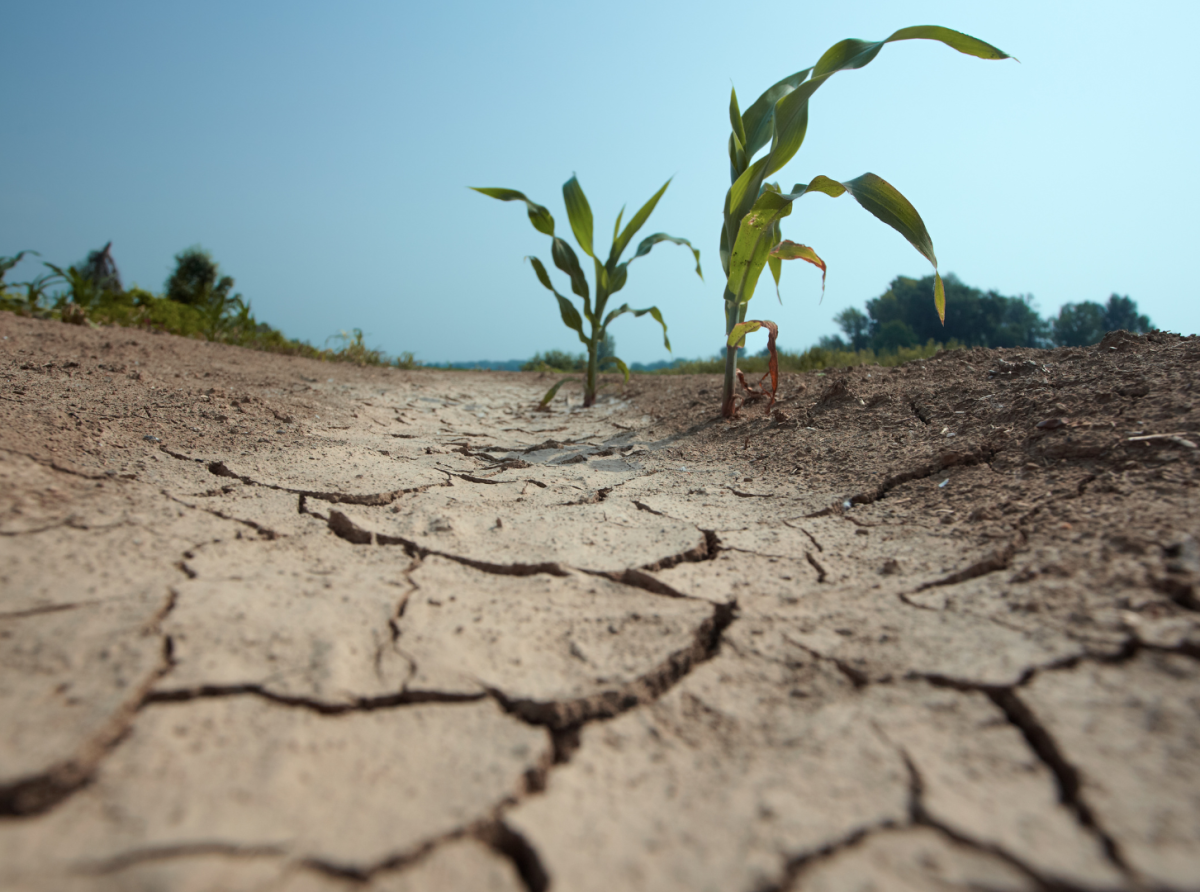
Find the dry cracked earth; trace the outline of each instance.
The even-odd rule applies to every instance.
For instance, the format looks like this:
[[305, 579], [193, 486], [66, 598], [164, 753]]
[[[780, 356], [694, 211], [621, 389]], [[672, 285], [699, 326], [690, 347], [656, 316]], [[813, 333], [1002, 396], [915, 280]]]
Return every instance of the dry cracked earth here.
[[402, 890], [780, 890], [1200, 890], [1200, 536], [1197, 519], [1200, 340], [1112, 333], [1099, 347], [1052, 351], [959, 351], [899, 368], [784, 376], [778, 406], [750, 403], [733, 423], [717, 419], [715, 377], [642, 377], [585, 411], [575, 393], [547, 414], [532, 409], [546, 383], [534, 375], [355, 369], [122, 329], [92, 329], [0, 315], [0, 889], [382, 892]]

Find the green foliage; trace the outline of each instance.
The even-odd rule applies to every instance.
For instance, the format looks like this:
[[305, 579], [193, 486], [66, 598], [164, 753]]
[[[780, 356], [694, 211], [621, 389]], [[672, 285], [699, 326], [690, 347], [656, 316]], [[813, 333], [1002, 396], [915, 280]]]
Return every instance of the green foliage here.
[[[110, 253], [111, 243], [99, 251], [92, 251], [84, 262], [65, 268], [47, 263], [52, 272], [16, 286], [26, 289], [23, 295], [0, 287], [0, 310], [90, 324], [127, 326], [231, 344], [269, 352], [364, 365], [394, 364], [397, 368], [410, 369], [421, 367], [410, 351], [390, 360], [379, 350], [367, 347], [360, 328], [330, 338], [341, 342], [339, 349], [319, 349], [307, 343], [286, 338], [281, 332], [255, 319], [249, 303], [239, 294], [228, 296], [234, 281], [228, 277], [218, 278], [217, 267], [208, 254], [194, 247], [176, 256], [177, 268], [167, 284], [176, 286], [176, 299], [137, 288], [120, 290], [120, 279]], [[24, 251], [11, 258], [0, 258], [0, 286], [4, 275], [29, 251]], [[53, 294], [46, 293], [53, 287], [60, 289]]]
[[[727, 279], [725, 297], [727, 335], [745, 320], [747, 307], [763, 269], [769, 266], [778, 289], [783, 259], [803, 259], [825, 271], [825, 264], [812, 248], [783, 240], [780, 222], [792, 212], [792, 203], [812, 191], [835, 198], [848, 193], [866, 210], [901, 234], [934, 266], [934, 301], [940, 320], [945, 318], [945, 302], [932, 241], [918, 212], [904, 196], [889, 183], [871, 172], [842, 183], [821, 175], [806, 184], [796, 184], [789, 193], [766, 179], [786, 165], [801, 147], [807, 131], [809, 98], [836, 72], [867, 66], [888, 42], [914, 39], [935, 40], [969, 56], [993, 60], [1010, 58], [1003, 51], [973, 37], [937, 25], [904, 28], [882, 41], [843, 40], [828, 49], [813, 67], [795, 73], [768, 88], [742, 115], [735, 90], [731, 95], [729, 113], [731, 132], [728, 142], [731, 184], [725, 200], [720, 253]], [[735, 346], [727, 348], [722, 411], [728, 417], [734, 412], [733, 393]], [[753, 156], [766, 147], [766, 153], [755, 161]]]
[[24, 250], [11, 257], [0, 257], [0, 292], [3, 292], [4, 287], [4, 279], [9, 270], [16, 266], [26, 255], [31, 254], [35, 256], [40, 256], [37, 251]]
[[[1049, 344], [1048, 325], [1041, 320], [1028, 297], [1006, 297], [994, 291], [984, 292], [966, 285], [951, 274], [943, 279], [947, 299], [954, 305], [954, 312], [942, 326], [926, 311], [935, 288], [935, 276], [918, 279], [897, 276], [884, 294], [867, 302], [869, 346], [878, 351], [899, 345], [896, 323], [904, 325], [912, 335], [904, 345], [950, 339], [969, 346], [998, 347], [1043, 347]], [[848, 336], [851, 332], [835, 317]]]
[[102, 249], [89, 252], [85, 261], [76, 265], [84, 276], [92, 282], [102, 292], [110, 292], [118, 294], [124, 290], [115, 262], [111, 255], [111, 240]]
[[856, 308], [851, 307], [840, 312], [833, 317], [835, 322], [841, 328], [848, 338], [850, 348], [856, 351], [866, 349], [869, 344], [869, 329], [870, 321], [867, 315]]
[[232, 277], [220, 275], [219, 265], [212, 258], [210, 253], [197, 245], [185, 249], [175, 256], [176, 267], [165, 283], [165, 295], [170, 299], [189, 306], [206, 306], [216, 294], [225, 300], [235, 284]]
[[[602, 262], [595, 252], [593, 214], [578, 179], [574, 176], [563, 185], [563, 197], [572, 231], [581, 250], [594, 261], [594, 297], [576, 254], [566, 241], [556, 236], [554, 219], [546, 208], [533, 202], [522, 193], [511, 189], [470, 187], [482, 194], [504, 201], [520, 201], [525, 204], [530, 221], [536, 230], [552, 237], [551, 256], [555, 266], [569, 277], [572, 291], [582, 302], [582, 314], [572, 301], [557, 291], [540, 259], [536, 257], [528, 258], [540, 283], [555, 295], [563, 323], [575, 333], [587, 349], [584, 407], [594, 405], [597, 389], [597, 372], [601, 366], [601, 349], [606, 340], [608, 325], [627, 312], [637, 317], [648, 314], [662, 326], [665, 346], [670, 350], [666, 324], [657, 306], [636, 310], [625, 304], [605, 314], [609, 298], [625, 286], [630, 262], [649, 253], [655, 245], [665, 241], [689, 247], [696, 261], [696, 273], [702, 277], [698, 250], [685, 239], [658, 232], [643, 239], [631, 259], [622, 262], [621, 257], [632, 239], [645, 223], [670, 184], [670, 180], [621, 228], [624, 209], [619, 214], [613, 230], [613, 241], [607, 260]], [[622, 360], [613, 355], [604, 358], [606, 364], [616, 366], [628, 380], [628, 368]], [[545, 406], [561, 385], [561, 380], [542, 399]]]
[[521, 371], [542, 371], [577, 372], [586, 371], [587, 363], [587, 355], [583, 353], [573, 354], [558, 350], [550, 350], [543, 353], [536, 353], [533, 358], [521, 365]]
[[1039, 316], [1029, 296], [1009, 297], [967, 286], [951, 274], [944, 278], [945, 291], [956, 310], [943, 327], [937, 324], [926, 310], [935, 286], [934, 276], [922, 278], [896, 277], [884, 294], [867, 302], [865, 314], [852, 307], [833, 317], [846, 337], [823, 337], [819, 346], [830, 350], [871, 349], [881, 353], [945, 338], [967, 346], [1015, 348], [1019, 347], [1082, 346], [1096, 343], [1109, 331], [1122, 329], [1141, 334], [1153, 328], [1148, 316], [1138, 314], [1137, 304], [1127, 296], [1112, 295], [1104, 306], [1091, 301], [1064, 305], [1056, 317], [1046, 321]]
[[1098, 343], [1108, 331], [1125, 330], [1134, 333], [1146, 333], [1154, 328], [1148, 316], [1138, 314], [1136, 303], [1127, 296], [1112, 294], [1105, 305], [1089, 301], [1065, 304], [1060, 310], [1058, 316], [1050, 322], [1054, 342], [1061, 346], [1085, 346]]

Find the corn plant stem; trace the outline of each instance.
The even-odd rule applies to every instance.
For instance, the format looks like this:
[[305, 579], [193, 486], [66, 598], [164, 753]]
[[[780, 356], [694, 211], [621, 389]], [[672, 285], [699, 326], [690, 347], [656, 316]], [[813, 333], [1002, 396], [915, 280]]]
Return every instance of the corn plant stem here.
[[596, 380], [597, 368], [598, 338], [593, 337], [588, 344], [588, 360], [584, 401], [584, 407], [590, 407], [595, 404], [597, 384]]
[[[722, 415], [727, 418], [732, 417], [734, 413], [734, 379], [736, 366], [737, 348], [732, 346], [727, 346], [722, 405]], [[732, 296], [727, 289], [725, 293], [726, 305], [726, 337], [730, 334], [739, 320], [739, 307], [738, 302], [731, 300]]]

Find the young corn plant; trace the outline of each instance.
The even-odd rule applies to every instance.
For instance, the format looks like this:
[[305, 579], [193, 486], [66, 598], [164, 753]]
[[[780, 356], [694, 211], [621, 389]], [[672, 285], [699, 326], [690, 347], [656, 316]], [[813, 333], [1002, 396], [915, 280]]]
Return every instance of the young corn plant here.
[[[920, 26], [901, 29], [882, 41], [843, 40], [829, 48], [813, 67], [794, 73], [766, 90], [744, 113], [740, 113], [736, 90], [732, 92], [729, 112], [732, 131], [728, 143], [732, 184], [726, 195], [720, 246], [721, 261], [727, 280], [724, 293], [727, 349], [721, 414], [732, 418], [737, 409], [734, 393], [737, 347], [744, 345], [745, 335], [762, 327], [768, 327], [773, 401], [778, 378], [774, 348], [777, 326], [764, 320], [746, 320], [747, 307], [763, 269], [769, 265], [778, 291], [783, 260], [801, 259], [821, 269], [823, 291], [827, 265], [811, 247], [782, 239], [780, 221], [791, 213], [794, 201], [815, 191], [836, 198], [848, 193], [866, 210], [901, 234], [935, 267], [935, 308], [944, 325], [945, 295], [931, 238], [918, 212], [902, 194], [884, 179], [870, 172], [842, 183], [821, 175], [786, 192], [767, 179], [791, 160], [803, 143], [807, 131], [809, 98], [836, 72], [867, 66], [889, 42], [917, 39], [936, 40], [964, 54], [987, 60], [1000, 60], [1012, 57], [986, 42], [950, 29], [936, 26]], [[754, 155], [769, 145], [767, 153], [754, 161]]]
[[[612, 244], [607, 260], [602, 261], [593, 248], [593, 214], [578, 179], [574, 176], [563, 185], [563, 196], [570, 224], [577, 243], [586, 255], [593, 259], [595, 286], [594, 301], [576, 253], [566, 241], [556, 236], [554, 219], [546, 208], [533, 202], [522, 193], [512, 189], [471, 187], [475, 191], [502, 201], [524, 201], [529, 219], [536, 230], [552, 238], [551, 256], [555, 266], [570, 277], [572, 291], [584, 302], [582, 316], [572, 301], [556, 290], [541, 260], [536, 257], [528, 257], [540, 283], [556, 296], [563, 324], [575, 332], [588, 351], [584, 387], [584, 407], [594, 406], [597, 390], [597, 373], [601, 365], [616, 365], [628, 382], [629, 370], [624, 361], [614, 356], [599, 360], [599, 350], [611, 323], [626, 312], [638, 317], [648, 314], [662, 326], [665, 346], [671, 350], [665, 322], [657, 306], [635, 310], [625, 303], [605, 314], [609, 298], [625, 287], [629, 265], [634, 259], [647, 255], [657, 243], [666, 242], [689, 247], [696, 262], [696, 272], [703, 280], [699, 251], [686, 240], [658, 232], [643, 239], [630, 259], [622, 262], [621, 257], [633, 238], [645, 223], [670, 184], [669, 179], [621, 229], [624, 207], [619, 214], [614, 227]], [[546, 406], [569, 377], [556, 382], [542, 399], [541, 405]]]

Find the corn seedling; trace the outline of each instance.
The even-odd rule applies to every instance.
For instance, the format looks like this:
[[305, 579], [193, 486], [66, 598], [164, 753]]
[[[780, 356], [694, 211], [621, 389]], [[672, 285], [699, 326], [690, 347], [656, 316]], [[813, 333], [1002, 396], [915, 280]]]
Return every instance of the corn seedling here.
[[[599, 350], [610, 324], [621, 315], [631, 312], [636, 318], [648, 314], [663, 326], [664, 346], [671, 350], [665, 322], [657, 306], [635, 310], [626, 303], [604, 315], [609, 298], [625, 286], [629, 263], [649, 253], [656, 244], [664, 241], [689, 247], [696, 261], [696, 272], [703, 279], [698, 252], [688, 240], [661, 233], [650, 235], [640, 242], [633, 257], [623, 262], [619, 260], [632, 239], [645, 223], [669, 185], [670, 179], [621, 229], [624, 207], [618, 215], [613, 232], [613, 241], [607, 260], [602, 262], [593, 249], [593, 216], [587, 199], [575, 176], [563, 185], [563, 195], [571, 228], [579, 246], [594, 262], [595, 296], [593, 301], [588, 283], [575, 252], [566, 241], [556, 236], [554, 219], [546, 208], [533, 202], [522, 193], [513, 189], [472, 187], [475, 191], [502, 201], [524, 201], [529, 218], [536, 230], [552, 238], [552, 258], [556, 267], [570, 277], [572, 292], [584, 301], [582, 316], [572, 301], [557, 291], [540, 259], [529, 257], [539, 282], [556, 296], [563, 324], [574, 331], [587, 349], [586, 375], [584, 385], [584, 407], [594, 406], [597, 389], [597, 372], [601, 363], [615, 365], [628, 381], [628, 366], [615, 356], [599, 360]], [[542, 399], [541, 406], [546, 406], [569, 377], [557, 382]], [[584, 321], [589, 325], [588, 334], [584, 330]]]
[[[935, 268], [935, 307], [941, 321], [945, 321], [945, 293], [931, 239], [915, 207], [889, 183], [872, 172], [842, 183], [821, 175], [784, 193], [778, 184], [765, 181], [792, 159], [803, 143], [808, 125], [808, 100], [830, 77], [840, 71], [861, 68], [870, 63], [887, 43], [915, 39], [937, 40], [964, 54], [987, 60], [1010, 59], [1006, 53], [983, 41], [938, 25], [903, 28], [880, 42], [846, 39], [827, 49], [815, 66], [793, 74], [770, 87], [742, 114], [733, 90], [729, 110], [732, 131], [728, 143], [732, 183], [725, 200], [720, 255], [727, 281], [724, 293], [727, 341], [722, 413], [726, 418], [735, 415], [734, 383], [737, 351], [746, 334], [766, 326], [772, 332], [769, 345], [773, 356], [776, 327], [763, 320], [746, 320], [747, 307], [763, 269], [769, 265], [778, 291], [783, 260], [800, 259], [821, 268], [823, 293], [827, 265], [811, 247], [782, 239], [780, 224], [798, 198], [815, 191], [834, 198], [849, 193], [862, 207], [905, 237]], [[752, 160], [757, 152], [769, 146], [767, 153], [757, 160]], [[778, 382], [772, 365], [772, 388]]]

